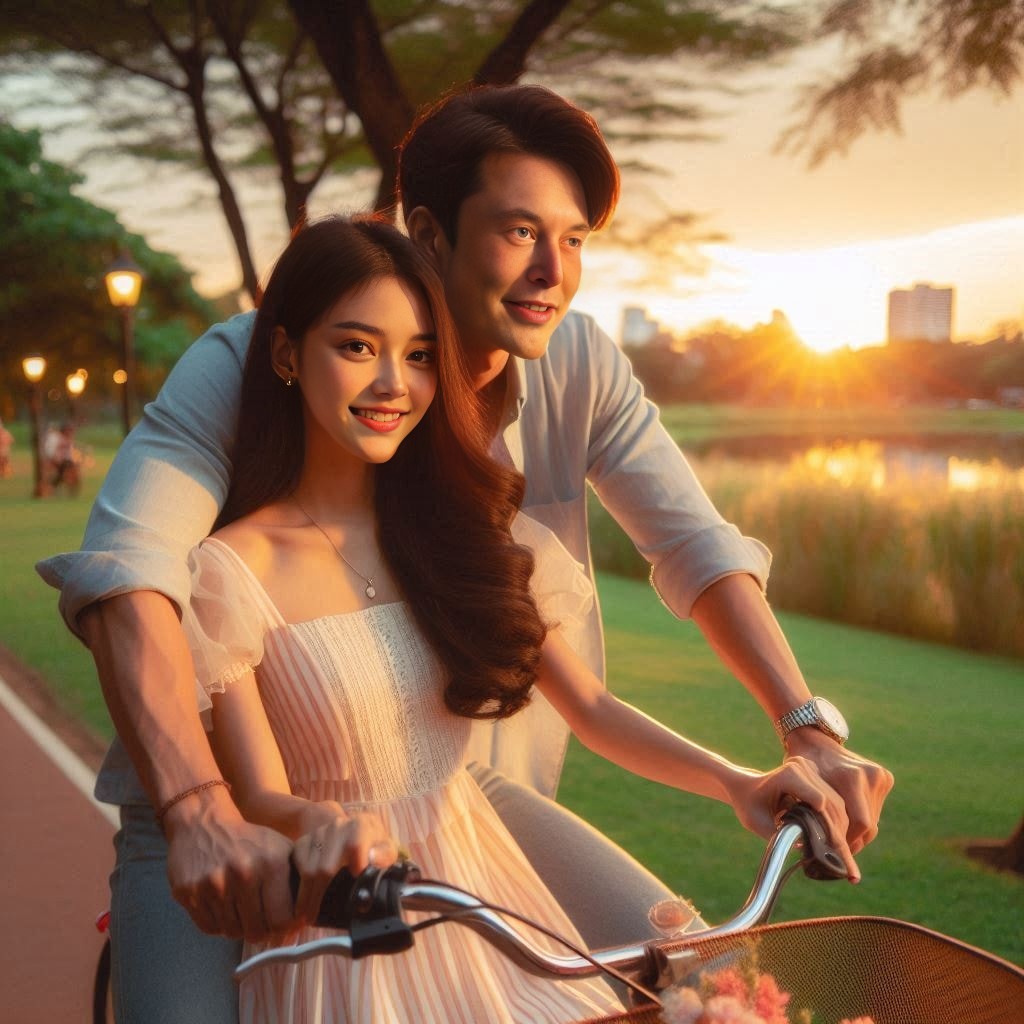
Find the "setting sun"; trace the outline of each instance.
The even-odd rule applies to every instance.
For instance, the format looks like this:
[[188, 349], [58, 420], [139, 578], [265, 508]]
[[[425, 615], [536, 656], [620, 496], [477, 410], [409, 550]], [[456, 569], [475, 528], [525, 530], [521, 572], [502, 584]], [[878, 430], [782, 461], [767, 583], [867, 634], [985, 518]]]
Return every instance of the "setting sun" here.
[[[785, 313], [798, 337], [811, 349], [824, 352], [843, 347], [880, 341], [879, 332], [884, 313], [878, 308], [878, 297], [885, 294], [887, 282], [881, 279], [863, 247], [853, 246], [826, 250], [767, 253], [748, 251], [723, 252], [720, 259], [734, 266], [736, 278], [745, 280], [747, 289], [746, 299], [752, 310], [778, 309]], [[763, 319], [765, 313], [759, 312], [756, 318]]]

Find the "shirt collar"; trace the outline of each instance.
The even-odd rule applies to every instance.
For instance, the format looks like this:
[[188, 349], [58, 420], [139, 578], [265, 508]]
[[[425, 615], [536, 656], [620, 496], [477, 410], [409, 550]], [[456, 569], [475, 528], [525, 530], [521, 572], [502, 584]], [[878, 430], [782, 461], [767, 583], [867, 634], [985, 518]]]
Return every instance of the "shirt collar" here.
[[510, 355], [506, 368], [507, 378], [504, 407], [501, 420], [503, 428], [519, 419], [527, 400], [527, 380], [524, 360], [519, 357]]
[[527, 395], [527, 386], [524, 362], [519, 358], [510, 356], [505, 368], [506, 378], [505, 396], [497, 433], [491, 453], [500, 459], [506, 457], [517, 470], [523, 473], [524, 465], [521, 431], [519, 422]]

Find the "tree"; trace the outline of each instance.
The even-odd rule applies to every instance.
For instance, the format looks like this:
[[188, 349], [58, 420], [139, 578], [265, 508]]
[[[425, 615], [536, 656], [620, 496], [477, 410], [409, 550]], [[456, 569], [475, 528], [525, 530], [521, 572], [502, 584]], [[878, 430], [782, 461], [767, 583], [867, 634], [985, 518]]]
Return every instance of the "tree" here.
[[938, 85], [949, 98], [976, 87], [985, 87], [1007, 96], [1020, 82], [1024, 70], [1024, 0], [830, 0], [821, 19], [818, 36], [836, 36], [845, 44], [846, 59], [832, 80], [806, 88], [801, 104], [802, 116], [780, 139], [781, 150], [806, 154], [813, 167], [834, 153], [843, 153], [868, 130], [900, 130], [900, 109], [904, 99]]
[[3, 349], [0, 358], [0, 391], [17, 395], [24, 387], [20, 358], [37, 350], [47, 357], [57, 380], [83, 366], [91, 372], [90, 394], [102, 389], [119, 363], [118, 325], [106, 293], [102, 274], [122, 249], [127, 248], [147, 276], [137, 317], [137, 343], [140, 368], [156, 378], [167, 371], [198, 331], [210, 322], [214, 310], [191, 288], [190, 277], [174, 257], [152, 251], [141, 237], [127, 233], [113, 213], [87, 202], [72, 192], [80, 177], [43, 158], [39, 132], [21, 132], [0, 121], [0, 320], [4, 325]]
[[[692, 0], [533, 0], [516, 5], [465, 0], [291, 0], [289, 11], [265, 0], [76, 0], [0, 0], [0, 52], [8, 66], [60, 68], [121, 150], [146, 159], [202, 165], [212, 179], [235, 245], [244, 286], [255, 295], [256, 275], [236, 183], [239, 174], [271, 166], [277, 172], [286, 221], [293, 226], [305, 202], [327, 173], [368, 166], [380, 169], [377, 205], [385, 208], [391, 200], [395, 150], [418, 106], [463, 83], [509, 83], [527, 73], [561, 87], [601, 117], [610, 137], [625, 146], [637, 138], [686, 137], [702, 111], [686, 101], [688, 57], [719, 65], [764, 57], [798, 40], [796, 16], [786, 6]], [[650, 58], [675, 58], [654, 71]], [[117, 115], [105, 113], [115, 96]]]
[[216, 186], [218, 201], [235, 245], [243, 286], [254, 297], [259, 287], [245, 220], [232, 172], [242, 167], [276, 167], [286, 222], [294, 227], [311, 193], [328, 169], [362, 143], [351, 139], [345, 109], [331, 89], [303, 32], [279, 5], [258, 0], [167, 0], [159, 5], [122, 0], [52, 2], [41, 0], [30, 5], [15, 3], [4, 14], [3, 52], [10, 67], [48, 67], [57, 71], [81, 106], [98, 113], [98, 128], [114, 144], [92, 150], [93, 156], [116, 150], [149, 161], [203, 167]]

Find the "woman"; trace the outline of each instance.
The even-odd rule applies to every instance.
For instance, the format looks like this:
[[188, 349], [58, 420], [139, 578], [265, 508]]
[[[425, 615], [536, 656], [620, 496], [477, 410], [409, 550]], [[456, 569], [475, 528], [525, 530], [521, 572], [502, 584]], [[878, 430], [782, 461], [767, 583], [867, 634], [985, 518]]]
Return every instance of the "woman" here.
[[[846, 835], [841, 802], [799, 761], [765, 774], [738, 768], [680, 738], [609, 695], [545, 619], [571, 624], [575, 609], [590, 598], [586, 579], [554, 538], [536, 524], [516, 519], [516, 533], [528, 539], [541, 567], [531, 589], [534, 558], [511, 534], [523, 488], [521, 476], [492, 460], [439, 284], [428, 263], [399, 232], [378, 222], [332, 219], [300, 230], [276, 266], [261, 303], [245, 372], [232, 486], [216, 533], [193, 554], [193, 601], [187, 619], [199, 680], [212, 696], [213, 749], [244, 815], [296, 839], [295, 859], [302, 878], [296, 913], [311, 922], [327, 879], [344, 863], [354, 871], [395, 860], [399, 839], [428, 875], [448, 879], [576, 939], [573, 929], [462, 766], [472, 721], [511, 715], [525, 705], [535, 684], [591, 748], [648, 777], [727, 801], [747, 826], [765, 834], [783, 794], [805, 799], [826, 812], [834, 836]], [[258, 972], [240, 993], [242, 1021], [568, 1021], [613, 1011], [619, 1003], [602, 981], [549, 983], [524, 975], [466, 929], [433, 929], [408, 954], [349, 962], [328, 959]]]

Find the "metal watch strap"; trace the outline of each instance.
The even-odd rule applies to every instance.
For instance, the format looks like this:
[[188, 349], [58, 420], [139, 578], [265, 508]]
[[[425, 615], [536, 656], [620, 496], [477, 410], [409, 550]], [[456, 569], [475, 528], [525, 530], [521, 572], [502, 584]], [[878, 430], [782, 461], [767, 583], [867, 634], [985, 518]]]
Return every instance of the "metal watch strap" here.
[[805, 703], [781, 716], [775, 723], [775, 728], [780, 740], [784, 740], [788, 734], [797, 728], [808, 726], [821, 726], [821, 721], [814, 708], [815, 698], [812, 698]]

